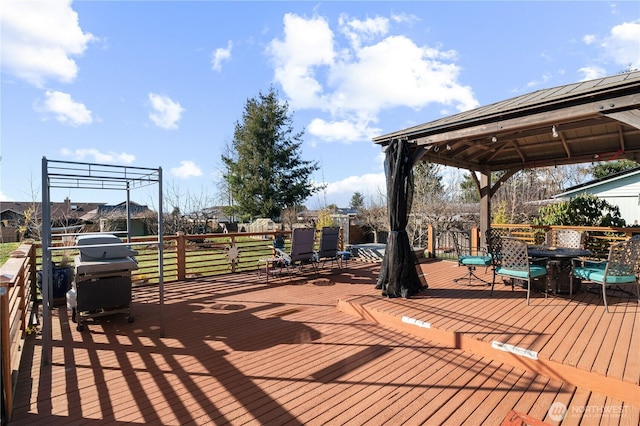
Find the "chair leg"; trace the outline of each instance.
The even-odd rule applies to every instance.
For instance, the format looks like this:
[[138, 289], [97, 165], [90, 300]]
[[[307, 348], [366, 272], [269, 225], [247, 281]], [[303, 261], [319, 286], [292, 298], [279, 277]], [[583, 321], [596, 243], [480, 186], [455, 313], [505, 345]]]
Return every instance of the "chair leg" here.
[[606, 296], [606, 286], [603, 282], [602, 286], [603, 294], [603, 299], [605, 307], [605, 309], [607, 313], [609, 312], [608, 307]]
[[572, 300], [572, 296], [573, 282], [574, 278], [572, 274], [570, 274], [570, 282], [569, 286], [570, 294], [570, 300]]
[[495, 271], [494, 269], [493, 277], [491, 285], [491, 289], [490, 296], [491, 298], [493, 295], [493, 293], [495, 284], [496, 276]]
[[527, 287], [527, 305], [531, 304], [530, 303], [530, 292], [532, 283], [530, 277], [527, 282], [528, 282]]
[[475, 266], [467, 266], [468, 270], [468, 274], [466, 274], [462, 277], [456, 278], [452, 281], [457, 283], [459, 281], [466, 280], [468, 286], [469, 286], [473, 285], [471, 284], [473, 279], [480, 281], [485, 284], [482, 285], [489, 285], [490, 283], [479, 277], [475, 274]]

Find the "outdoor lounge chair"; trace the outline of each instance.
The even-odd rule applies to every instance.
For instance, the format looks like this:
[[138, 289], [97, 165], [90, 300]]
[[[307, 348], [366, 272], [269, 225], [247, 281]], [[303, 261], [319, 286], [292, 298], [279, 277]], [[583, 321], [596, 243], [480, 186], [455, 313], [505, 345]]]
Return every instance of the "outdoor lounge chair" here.
[[479, 255], [471, 255], [465, 252], [459, 243], [457, 232], [452, 231], [451, 234], [453, 240], [459, 266], [465, 266], [467, 269], [467, 274], [453, 280], [454, 282], [465, 281], [470, 287], [474, 281], [479, 281], [481, 285], [489, 285], [489, 282], [477, 276], [475, 273], [476, 267], [484, 267], [486, 271], [492, 264], [492, 258], [489, 254]]
[[316, 261], [318, 262], [322, 261], [323, 265], [327, 261], [335, 262], [341, 268], [341, 260], [338, 255], [339, 251], [339, 239], [340, 227], [323, 227], [321, 231], [318, 251], [316, 253]]
[[607, 288], [611, 288], [620, 289], [620, 286], [627, 285], [633, 285], [636, 290], [636, 294], [640, 304], [640, 282], [639, 278], [640, 270], [640, 239], [635, 238], [621, 242], [611, 246], [609, 251], [608, 260], [601, 262], [597, 262], [592, 260], [574, 259], [572, 270], [570, 277], [572, 289], [575, 278], [596, 284], [602, 287], [602, 294], [606, 312], [609, 312], [606, 292]]
[[291, 239], [291, 252], [287, 253], [283, 250], [278, 248], [274, 248], [276, 255], [282, 259], [282, 263], [286, 266], [288, 272], [291, 274], [291, 269], [297, 267], [300, 271], [306, 263], [311, 265], [317, 275], [314, 249], [315, 229], [313, 228], [296, 228], [292, 230]]
[[[528, 253], [528, 245], [524, 242], [512, 237], [503, 237], [501, 240], [501, 256], [497, 259], [498, 263], [495, 270], [495, 274], [505, 277], [508, 277], [511, 281], [513, 291], [515, 284], [515, 280], [520, 280], [526, 283], [527, 297], [527, 305], [529, 305], [530, 295], [533, 279], [545, 276], [547, 272], [546, 266], [531, 263]], [[493, 292], [493, 284], [492, 286], [492, 294]]]

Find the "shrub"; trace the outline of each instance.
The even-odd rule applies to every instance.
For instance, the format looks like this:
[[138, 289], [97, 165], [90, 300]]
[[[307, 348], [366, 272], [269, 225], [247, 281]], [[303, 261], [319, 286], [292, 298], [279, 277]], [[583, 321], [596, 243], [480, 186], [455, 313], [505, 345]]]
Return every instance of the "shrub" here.
[[538, 212], [538, 217], [533, 219], [534, 225], [544, 225], [551, 226], [555, 225], [574, 226], [593, 226], [622, 227], [626, 226], [625, 220], [620, 217], [619, 207], [611, 205], [605, 200], [600, 199], [593, 195], [583, 194], [567, 202], [565, 201], [547, 206], [541, 207]]

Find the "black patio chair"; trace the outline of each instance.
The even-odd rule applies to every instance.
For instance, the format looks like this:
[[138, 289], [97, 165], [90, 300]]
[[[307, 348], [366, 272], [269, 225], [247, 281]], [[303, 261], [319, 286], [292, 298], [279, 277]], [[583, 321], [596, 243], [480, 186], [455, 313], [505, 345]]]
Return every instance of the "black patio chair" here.
[[484, 251], [485, 254], [481, 255], [472, 255], [468, 253], [465, 253], [458, 239], [457, 232], [451, 230], [450, 234], [453, 240], [459, 266], [463, 266], [467, 268], [467, 274], [453, 280], [454, 282], [465, 281], [470, 287], [474, 281], [479, 281], [481, 285], [490, 285], [489, 282], [477, 276], [475, 273], [477, 267], [484, 267], [486, 272], [492, 263], [492, 259], [490, 255]]
[[607, 260], [602, 262], [595, 262], [591, 260], [574, 259], [574, 262], [571, 275], [571, 287], [573, 287], [573, 279], [579, 279], [583, 282], [590, 282], [601, 287], [604, 304], [606, 312], [609, 312], [606, 292], [607, 288], [611, 288], [620, 289], [620, 286], [627, 286], [631, 285], [635, 287], [638, 300], [640, 304], [640, 239], [634, 238], [629, 240], [618, 243], [610, 247], [609, 254]]
[[[495, 270], [495, 274], [500, 276], [507, 277], [511, 280], [513, 290], [516, 280], [520, 280], [525, 283], [527, 291], [527, 305], [529, 305], [531, 288], [535, 278], [544, 277], [547, 273], [547, 267], [530, 262], [528, 251], [527, 243], [512, 237], [505, 237], [500, 240], [502, 247], [500, 257], [498, 261], [498, 265]], [[547, 293], [545, 289], [545, 298]]]

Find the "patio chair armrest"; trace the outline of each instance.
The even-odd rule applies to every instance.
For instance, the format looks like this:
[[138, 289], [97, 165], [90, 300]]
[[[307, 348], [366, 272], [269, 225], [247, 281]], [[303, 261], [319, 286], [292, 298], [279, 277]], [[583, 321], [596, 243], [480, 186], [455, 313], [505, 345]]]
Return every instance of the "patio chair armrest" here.
[[579, 257], [575, 258], [572, 258], [572, 267], [577, 267], [582, 266], [596, 268], [600, 268], [605, 269], [607, 262], [607, 260], [594, 259], [583, 257]]
[[492, 255], [488, 250], [487, 248], [482, 247], [478, 249], [478, 254], [482, 256], [492, 256]]

